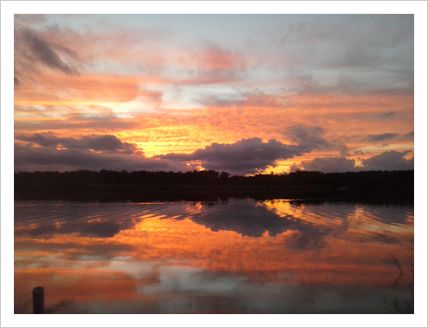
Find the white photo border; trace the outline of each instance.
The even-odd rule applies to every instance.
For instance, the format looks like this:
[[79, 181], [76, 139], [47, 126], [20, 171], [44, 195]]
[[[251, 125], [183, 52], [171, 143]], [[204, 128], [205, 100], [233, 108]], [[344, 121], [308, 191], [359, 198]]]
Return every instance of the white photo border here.
[[[427, 2], [423, 1], [101, 1], [9, 1], [1, 3], [1, 131], [1, 246], [1, 319], [2, 327], [131, 327], [164, 327], [168, 326], [183, 327], [314, 327], [427, 327], [427, 149]], [[336, 315], [332, 314], [322, 315], [259, 314], [255, 315], [213, 315], [209, 314], [199, 315], [169, 314], [163, 315], [145, 314], [123, 315], [110, 314], [100, 315], [84, 315], [50, 314], [46, 315], [14, 314], [14, 147], [14, 82], [13, 47], [14, 14], [138, 14], [328, 14], [414, 14], [415, 89], [414, 98], [415, 156], [415, 208], [414, 239], [415, 315]]]

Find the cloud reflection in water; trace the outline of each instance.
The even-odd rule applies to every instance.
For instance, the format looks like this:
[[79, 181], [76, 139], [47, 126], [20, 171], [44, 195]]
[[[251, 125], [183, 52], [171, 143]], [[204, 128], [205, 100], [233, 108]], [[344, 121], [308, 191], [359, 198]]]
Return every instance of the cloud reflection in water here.
[[[285, 200], [255, 201], [247, 199], [225, 202], [119, 203], [17, 202], [15, 208], [15, 311], [19, 313], [31, 311], [31, 288], [39, 284], [46, 287], [48, 311], [59, 313], [322, 313], [373, 313], [395, 312], [388, 304], [395, 299], [405, 302], [412, 298], [413, 270], [413, 210], [409, 207], [335, 203], [296, 203]], [[391, 258], [391, 253], [399, 260], [403, 273], [395, 286], [398, 270]]]

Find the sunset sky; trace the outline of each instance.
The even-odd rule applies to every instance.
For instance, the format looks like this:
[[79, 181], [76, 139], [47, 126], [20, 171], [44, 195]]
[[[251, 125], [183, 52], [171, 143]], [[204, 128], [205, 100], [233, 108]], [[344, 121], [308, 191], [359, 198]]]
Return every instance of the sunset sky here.
[[236, 174], [277, 173], [300, 169], [330, 172], [336, 171], [413, 169], [413, 15], [45, 15], [15, 15], [15, 171], [92, 169], [187, 171], [197, 169], [212, 169]]

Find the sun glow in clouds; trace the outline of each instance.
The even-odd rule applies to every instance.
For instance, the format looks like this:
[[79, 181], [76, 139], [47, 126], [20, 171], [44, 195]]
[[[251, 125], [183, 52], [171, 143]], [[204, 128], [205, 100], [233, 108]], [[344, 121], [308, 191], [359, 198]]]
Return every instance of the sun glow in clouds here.
[[[100, 163], [107, 169], [189, 170], [216, 169], [236, 174], [281, 173], [296, 169], [328, 171], [350, 171], [362, 169], [408, 169], [413, 167], [413, 17], [409, 15], [203, 15], [203, 26], [199, 15], [169, 15], [167, 21], [160, 15], [135, 15], [131, 17], [94, 15], [16, 15], [15, 22], [15, 138], [17, 171], [35, 170], [94, 169], [91, 163]], [[118, 139], [98, 149], [65, 147], [62, 139], [85, 140], [95, 135], [108, 140]], [[131, 144], [126, 152], [118, 144]], [[57, 159], [53, 165], [47, 158], [53, 158]]]

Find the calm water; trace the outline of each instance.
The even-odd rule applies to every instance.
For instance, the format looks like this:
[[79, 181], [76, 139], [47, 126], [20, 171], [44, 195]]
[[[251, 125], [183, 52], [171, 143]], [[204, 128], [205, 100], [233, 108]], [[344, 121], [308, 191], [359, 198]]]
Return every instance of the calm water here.
[[222, 202], [124, 203], [15, 202], [15, 313], [31, 313], [31, 289], [39, 284], [45, 287], [47, 313], [381, 313], [413, 311], [413, 208], [409, 206], [387, 206], [352, 203], [297, 203], [286, 200], [257, 201], [244, 199]]

